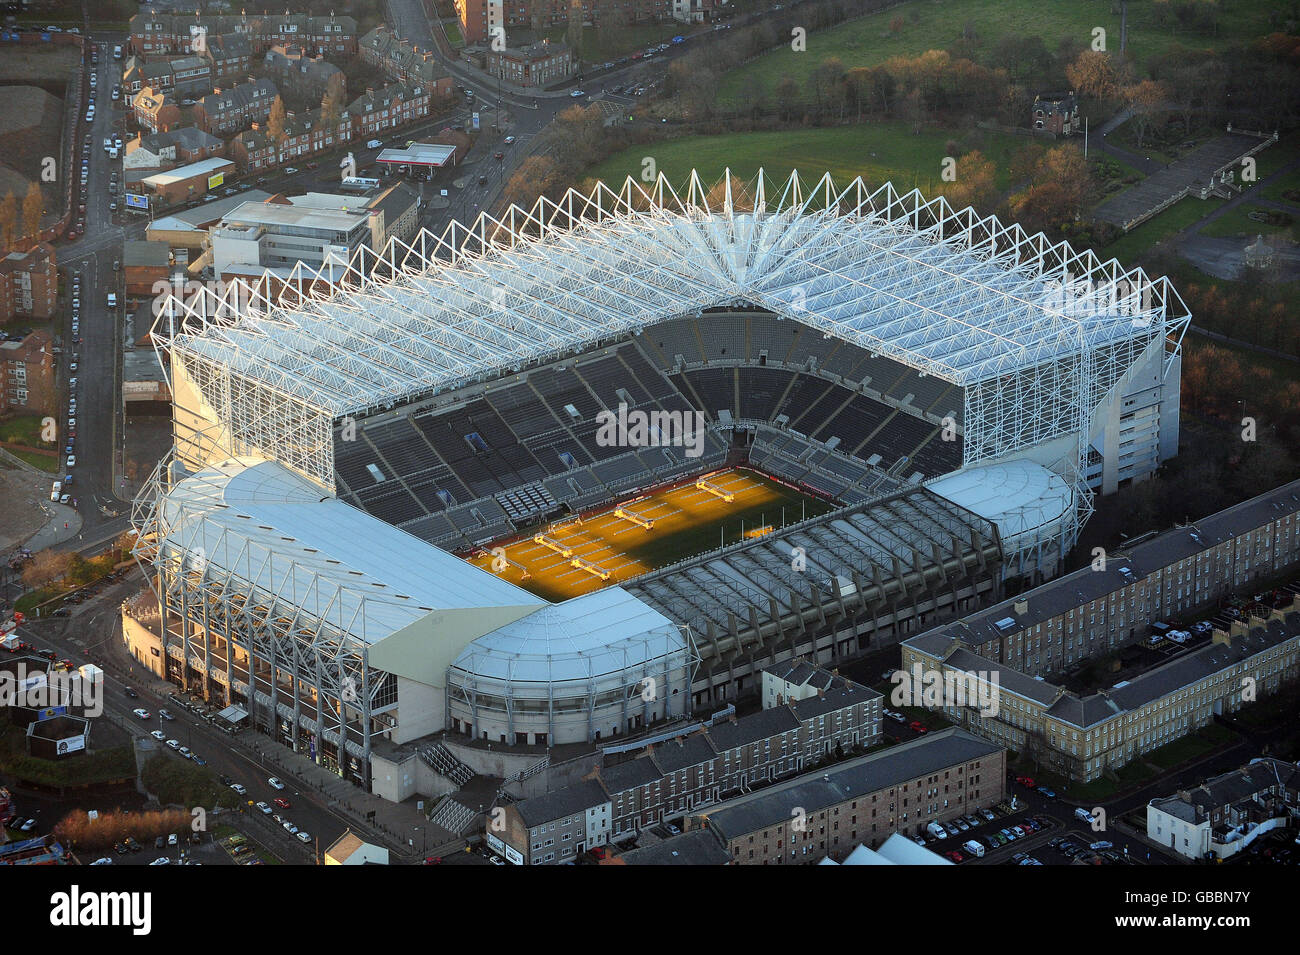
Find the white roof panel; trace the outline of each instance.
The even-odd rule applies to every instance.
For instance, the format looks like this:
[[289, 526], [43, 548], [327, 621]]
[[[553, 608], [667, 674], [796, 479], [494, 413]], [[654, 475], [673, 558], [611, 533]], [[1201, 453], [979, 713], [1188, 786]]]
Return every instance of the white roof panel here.
[[[472, 230], [453, 222], [444, 238], [422, 233], [410, 246], [392, 249], [405, 270], [376, 281], [359, 265], [356, 288], [334, 296], [229, 319], [204, 319], [170, 335], [172, 348], [213, 359], [236, 374], [339, 415], [462, 384], [533, 358], [563, 353], [700, 309], [741, 301], [752, 303], [956, 383], [967, 384], [1119, 342], [1180, 334], [1189, 317], [1168, 305], [1181, 305], [1167, 283], [1011, 226], [886, 186], [872, 194], [859, 179], [841, 191], [826, 179], [806, 195], [794, 176], [782, 190], [761, 176], [754, 184], [725, 179], [727, 200], [712, 203], [702, 192], [680, 200], [661, 179], [650, 196], [630, 179], [618, 195], [601, 186], [590, 196], [571, 193], [565, 201], [589, 212], [584, 219], [542, 199], [532, 211], [514, 209], [503, 223], [481, 217]], [[731, 189], [756, 191], [765, 201], [734, 205]], [[1144, 293], [1115, 294], [1118, 280]], [[453, 261], [432, 256], [433, 249], [452, 252]]]

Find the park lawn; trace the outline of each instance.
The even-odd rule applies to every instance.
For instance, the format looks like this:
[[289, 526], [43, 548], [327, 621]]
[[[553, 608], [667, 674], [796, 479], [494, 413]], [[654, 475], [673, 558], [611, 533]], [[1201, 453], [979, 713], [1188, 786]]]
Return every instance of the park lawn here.
[[36, 448], [42, 447], [52, 449], [56, 446], [53, 441], [45, 442], [40, 439], [43, 417], [39, 415], [19, 415], [0, 423], [0, 440]]
[[1147, 251], [1160, 242], [1190, 226], [1215, 210], [1224, 201], [1216, 198], [1205, 200], [1187, 197], [1103, 248], [1095, 251], [1104, 259], [1117, 258], [1123, 264], [1131, 266]]
[[1275, 225], [1252, 219], [1249, 214], [1252, 210], [1261, 212], [1260, 207], [1244, 204], [1227, 212], [1221, 217], [1203, 228], [1200, 234], [1209, 237], [1253, 236], [1260, 235], [1270, 236], [1279, 235], [1294, 241], [1300, 238], [1300, 208], [1292, 215], [1294, 220], [1290, 226]]
[[1264, 198], [1279, 202], [1300, 206], [1300, 201], [1287, 198], [1284, 193], [1290, 191], [1300, 191], [1300, 169], [1296, 169], [1280, 177], [1275, 181], [1263, 187], [1259, 195]]
[[55, 474], [60, 471], [60, 457], [45, 455], [13, 448], [6, 448], [8, 453], [21, 460], [48, 473]]
[[463, 46], [464, 42], [458, 21], [454, 19], [442, 20], [445, 32], [449, 42], [452, 46], [459, 47]]
[[900, 192], [918, 188], [927, 196], [938, 195], [942, 162], [950, 139], [957, 138], [963, 146], [979, 149], [996, 164], [999, 188], [1009, 188], [1011, 159], [1024, 149], [1040, 151], [1047, 147], [1037, 141], [980, 130], [963, 135], [937, 129], [914, 135], [901, 123], [876, 123], [842, 127], [692, 136], [628, 149], [591, 168], [585, 175], [612, 185], [622, 183], [628, 174], [641, 179], [645, 158], [653, 158], [656, 171], [665, 174], [674, 186], [685, 183], [694, 167], [708, 187], [721, 178], [728, 167], [737, 178], [751, 181], [762, 167], [768, 180], [784, 181], [794, 169], [809, 186], [828, 171], [837, 184], [845, 186], [859, 175], [873, 188], [891, 180]]
[[[1117, 5], [1100, 1], [1045, 3], [1040, 0], [945, 0], [914, 0], [808, 36], [806, 52], [795, 53], [786, 45], [726, 74], [719, 88], [719, 101], [739, 104], [750, 99], [756, 89], [772, 90], [787, 73], [801, 85], [821, 61], [838, 56], [847, 67], [874, 66], [894, 56], [915, 56], [931, 49], [943, 49], [959, 39], [967, 22], [973, 25], [982, 48], [991, 49], [998, 38], [1006, 35], [1041, 36], [1050, 50], [1066, 35], [1090, 46], [1095, 26], [1105, 28], [1109, 43], [1118, 50], [1120, 19]], [[1221, 14], [1217, 36], [1181, 35], [1169, 26], [1157, 26], [1151, 4], [1130, 4], [1128, 11], [1128, 52], [1141, 62], [1179, 45], [1201, 48], [1222, 48], [1237, 40], [1263, 36], [1273, 31], [1267, 20], [1276, 3], [1271, 0], [1239, 0]], [[896, 35], [890, 33], [889, 24], [898, 17], [904, 24]]]
[[1193, 734], [1174, 741], [1146, 754], [1145, 759], [1165, 770], [1203, 756], [1216, 748], [1217, 744]]
[[[649, 47], [671, 41], [673, 37], [688, 32], [687, 25], [673, 22], [658, 24], [630, 25], [618, 31], [602, 33], [593, 27], [584, 27], [580, 57], [585, 64], [600, 63], [618, 58]], [[567, 28], [559, 27], [542, 32], [544, 36], [553, 42], [566, 41]]]

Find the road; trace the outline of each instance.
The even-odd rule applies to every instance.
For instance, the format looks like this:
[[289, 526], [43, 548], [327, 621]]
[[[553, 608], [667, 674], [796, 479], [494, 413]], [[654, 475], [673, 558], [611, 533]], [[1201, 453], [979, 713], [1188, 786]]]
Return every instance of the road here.
[[[312, 845], [305, 845], [250, 806], [247, 817], [236, 824], [287, 861], [302, 863], [310, 861], [318, 839], [322, 851], [354, 822], [332, 808], [320, 796], [280, 770], [267, 769], [256, 747], [266, 739], [250, 731], [233, 738], [175, 704], [168, 696], [178, 691], [137, 666], [134, 673], [124, 670], [120, 662], [120, 622], [117, 608], [124, 599], [140, 589], [143, 577], [135, 571], [119, 581], [103, 587], [94, 598], [76, 607], [71, 617], [31, 621], [18, 630], [22, 638], [38, 649], [48, 648], [77, 665], [92, 661], [106, 670], [104, 718], [138, 738], [147, 738], [152, 730], [159, 730], [207, 761], [207, 770], [232, 777], [248, 789], [246, 800], [271, 802], [276, 796], [289, 799], [292, 808], [275, 811], [312, 835]], [[276, 773], [287, 786], [282, 792], [274, 789], [266, 780]], [[148, 710], [151, 718], [143, 722], [131, 712], [136, 708]], [[164, 746], [159, 749], [169, 758], [183, 758]], [[176, 718], [169, 721], [158, 715], [165, 708]], [[135, 699], [126, 694], [128, 685], [139, 695]]]

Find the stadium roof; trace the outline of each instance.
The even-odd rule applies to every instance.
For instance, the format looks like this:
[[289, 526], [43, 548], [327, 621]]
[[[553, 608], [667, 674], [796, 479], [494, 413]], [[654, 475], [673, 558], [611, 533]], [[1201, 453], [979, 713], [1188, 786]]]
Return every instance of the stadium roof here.
[[[662, 177], [650, 188], [629, 178], [617, 193], [600, 183], [588, 196], [571, 190], [558, 204], [543, 197], [529, 211], [513, 206], [499, 220], [482, 214], [470, 229], [454, 221], [440, 237], [423, 231], [410, 246], [395, 240], [382, 255], [363, 249], [350, 267], [354, 288], [309, 296], [293, 306], [249, 309], [234, 317], [213, 318], [218, 309], [186, 304], [177, 313], [198, 320], [154, 332], [182, 356], [202, 356], [240, 378], [333, 415], [362, 411], [424, 393], [451, 388], [532, 360], [561, 355], [611, 336], [632, 333], [666, 319], [724, 303], [749, 302], [956, 383], [968, 384], [1123, 342], [1181, 336], [1190, 318], [1168, 283], [986, 217], [886, 185], [872, 192], [860, 178], [841, 189], [828, 176], [808, 187], [794, 175], [780, 183], [761, 174], [748, 184], [727, 176], [710, 191], [694, 175], [681, 196]], [[393, 275], [375, 274], [381, 258]]]
[[523, 684], [544, 684], [567, 680], [586, 680], [643, 666], [667, 653], [685, 650], [685, 640], [670, 620], [620, 587], [611, 587], [548, 606], [480, 637], [464, 649], [452, 665], [480, 679], [498, 679], [519, 689]]
[[546, 603], [530, 593], [399, 530], [335, 498], [322, 496], [318, 487], [278, 462], [236, 457], [179, 480], [160, 506], [161, 554], [185, 560], [186, 565], [245, 580], [264, 595], [274, 595], [314, 617], [328, 621], [372, 644], [437, 610], [495, 607], [537, 608]]
[[1020, 459], [963, 469], [930, 482], [927, 487], [936, 494], [998, 525], [1001, 538], [1008, 550], [1014, 549], [1021, 536], [1048, 531], [1068, 516], [1076, 504], [1074, 489], [1057, 474], [1031, 461]]

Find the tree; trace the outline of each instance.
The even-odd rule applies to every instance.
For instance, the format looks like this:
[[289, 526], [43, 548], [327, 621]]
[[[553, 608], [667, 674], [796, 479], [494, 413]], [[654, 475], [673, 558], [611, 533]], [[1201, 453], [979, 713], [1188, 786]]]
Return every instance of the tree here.
[[13, 192], [9, 191], [0, 202], [0, 245], [7, 249], [12, 246], [17, 237], [18, 229], [18, 204]]
[[507, 202], [528, 208], [538, 196], [544, 194], [553, 196], [563, 189], [564, 181], [554, 160], [546, 155], [533, 155], [524, 160], [505, 185], [502, 198]]
[[277, 95], [272, 104], [268, 118], [265, 132], [270, 141], [278, 146], [285, 140], [286, 136], [285, 126], [286, 122], [286, 112], [282, 97]]
[[1065, 68], [1067, 78], [1076, 91], [1099, 100], [1109, 100], [1117, 94], [1119, 87], [1119, 79], [1112, 59], [1108, 53], [1086, 50]]
[[34, 180], [30, 185], [22, 204], [22, 226], [24, 235], [34, 237], [39, 233], [41, 220], [44, 210], [44, 199], [38, 184]]
[[568, 8], [568, 15], [566, 31], [566, 41], [572, 50], [575, 62], [580, 62], [583, 44], [583, 10], [581, 0], [570, 0]]
[[960, 157], [956, 165], [956, 179], [950, 183], [945, 183], [943, 193], [953, 208], [960, 209], [970, 206], [981, 212], [988, 212], [998, 194], [996, 179], [997, 165], [978, 151], [973, 151]]
[[327, 83], [321, 102], [321, 122], [325, 129], [331, 131], [335, 129], [341, 119], [346, 97], [346, 81], [344, 73], [340, 72], [331, 76]]
[[24, 584], [29, 588], [34, 589], [42, 587], [64, 575], [68, 568], [71, 558], [71, 554], [56, 552], [50, 548], [37, 553], [23, 568], [22, 577]]
[[1169, 88], [1162, 82], [1150, 80], [1144, 80], [1124, 88], [1123, 92], [1126, 103], [1133, 112], [1133, 126], [1137, 137], [1136, 146], [1141, 147], [1152, 124], [1154, 115], [1166, 106], [1170, 96]]

